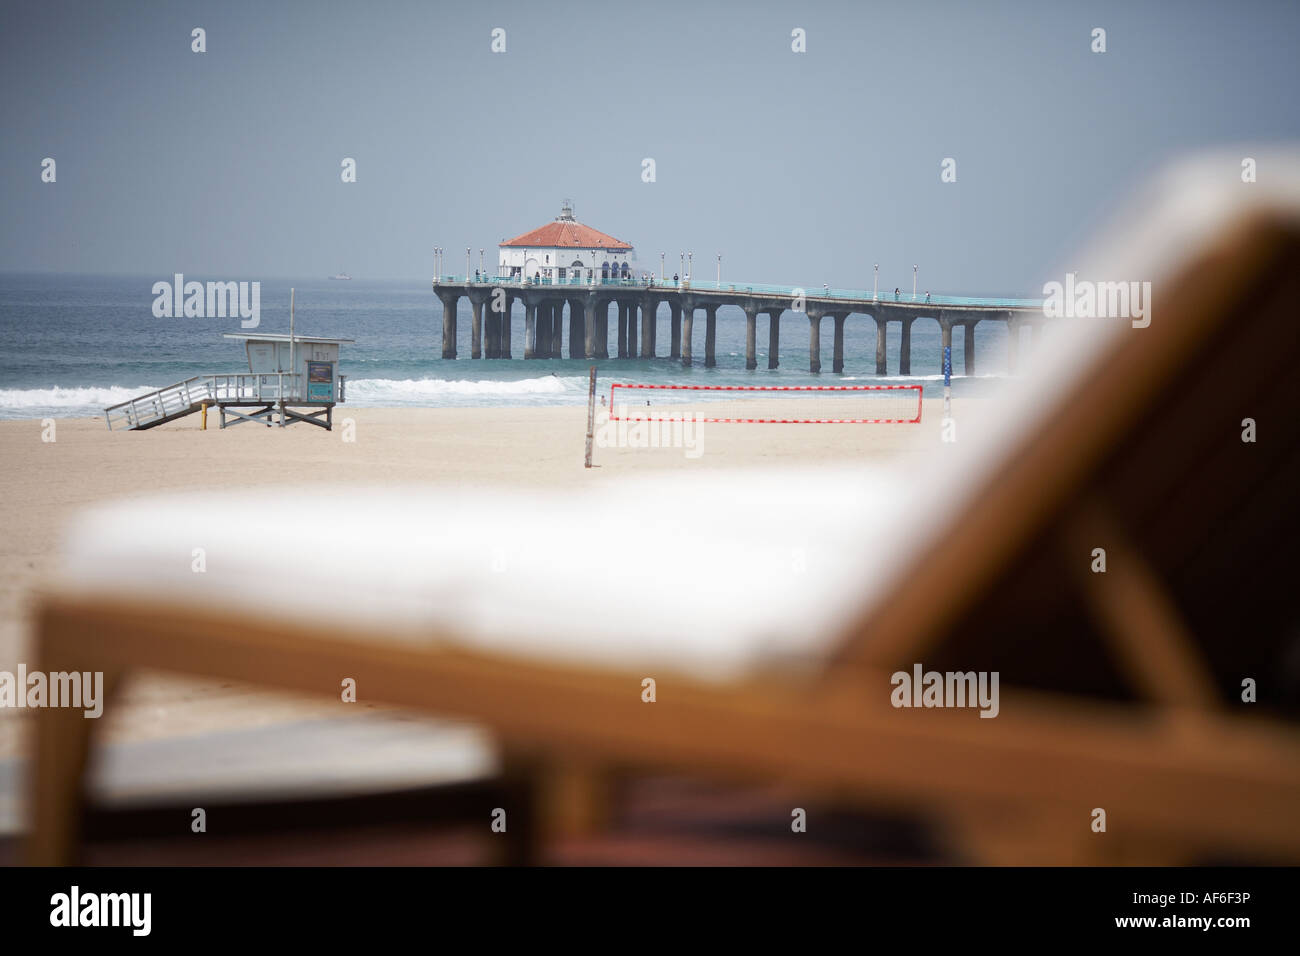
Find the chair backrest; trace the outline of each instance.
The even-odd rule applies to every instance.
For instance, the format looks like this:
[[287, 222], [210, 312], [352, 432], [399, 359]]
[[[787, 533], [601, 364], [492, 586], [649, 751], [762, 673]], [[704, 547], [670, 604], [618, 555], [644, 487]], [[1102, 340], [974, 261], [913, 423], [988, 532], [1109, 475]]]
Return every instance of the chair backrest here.
[[[1242, 679], [1289, 673], [1290, 687], [1273, 687], [1274, 708], [1297, 713], [1299, 615], [1290, 600], [1287, 562], [1272, 556], [1293, 542], [1300, 520], [1293, 490], [1300, 486], [1300, 421], [1288, 403], [1300, 277], [1300, 162], [1289, 156], [1277, 164], [1285, 176], [1278, 189], [1253, 195], [1220, 164], [1177, 172], [1129, 239], [1117, 242], [1087, 272], [1101, 281], [1151, 280], [1151, 325], [1072, 319], [1039, 367], [1017, 384], [1003, 406], [1007, 415], [980, 446], [954, 455], [935, 481], [917, 491], [947, 505], [845, 634], [830, 670], [848, 664], [889, 670], [919, 662], [1001, 670], [1004, 681], [1113, 697], [1144, 697], [1168, 704], [1214, 707], [1239, 690]], [[1106, 579], [1091, 568], [1097, 548], [1107, 550]], [[1254, 419], [1257, 441], [1244, 441], [1245, 419]], [[1110, 644], [1109, 652], [1096, 653], [1099, 634]]]

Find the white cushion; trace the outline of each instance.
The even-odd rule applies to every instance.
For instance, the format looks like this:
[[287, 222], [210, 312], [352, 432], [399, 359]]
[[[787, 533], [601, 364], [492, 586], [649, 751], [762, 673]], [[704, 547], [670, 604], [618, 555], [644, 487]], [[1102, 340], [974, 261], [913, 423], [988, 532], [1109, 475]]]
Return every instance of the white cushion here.
[[[176, 601], [313, 624], [345, 624], [369, 636], [424, 640], [435, 631], [482, 650], [596, 666], [678, 669], [703, 678], [726, 679], [772, 659], [817, 657], [896, 555], [876, 544], [891, 539], [904, 494], [886, 474], [844, 467], [792, 472], [720, 471], [598, 484], [592, 476], [569, 492], [440, 486], [347, 486], [208, 491], [163, 495], [96, 507], [82, 514], [67, 534], [61, 576], [67, 588]], [[195, 549], [203, 549], [206, 571], [193, 571]]]

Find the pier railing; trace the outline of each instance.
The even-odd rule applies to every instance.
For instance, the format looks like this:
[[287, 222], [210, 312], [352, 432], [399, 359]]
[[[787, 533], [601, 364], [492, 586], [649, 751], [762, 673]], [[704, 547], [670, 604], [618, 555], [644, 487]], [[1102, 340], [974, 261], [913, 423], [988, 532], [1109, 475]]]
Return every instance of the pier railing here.
[[[305, 401], [300, 373], [232, 373], [199, 375], [104, 409], [108, 427], [139, 428], [169, 420], [190, 413], [205, 403], [220, 404], [270, 404]], [[344, 377], [339, 375], [337, 401], [344, 401]]]
[[673, 279], [606, 277], [588, 279], [583, 277], [524, 280], [516, 276], [461, 276], [449, 275], [436, 278], [434, 284], [496, 286], [522, 289], [537, 287], [573, 289], [618, 288], [624, 289], [720, 292], [739, 295], [775, 295], [794, 299], [797, 295], [809, 300], [843, 300], [921, 305], [928, 304], [955, 307], [986, 307], [1017, 309], [1040, 309], [1044, 300], [1031, 298], [957, 296], [905, 291], [885, 291], [838, 288], [821, 285], [804, 287], [744, 282], [723, 282], [692, 279]]

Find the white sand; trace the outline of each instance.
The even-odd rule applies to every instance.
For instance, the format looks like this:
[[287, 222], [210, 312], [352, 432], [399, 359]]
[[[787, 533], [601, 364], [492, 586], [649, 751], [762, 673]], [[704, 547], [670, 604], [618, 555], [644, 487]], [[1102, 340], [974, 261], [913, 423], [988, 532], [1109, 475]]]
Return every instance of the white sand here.
[[[100, 501], [167, 490], [295, 485], [320, 480], [363, 483], [425, 481], [569, 486], [579, 482], [609, 482], [662, 470], [763, 467], [767, 465], [861, 460], [865, 466], [889, 458], [906, 458], [940, 440], [942, 401], [927, 400], [920, 425], [704, 425], [698, 458], [681, 448], [595, 448], [595, 469], [582, 468], [586, 408], [387, 409], [339, 407], [333, 433], [302, 424], [281, 430], [245, 424], [219, 431], [213, 414], [208, 431], [200, 431], [198, 415], [145, 432], [109, 432], [101, 419], [59, 420], [54, 443], [43, 442], [40, 420], [0, 422], [0, 479], [4, 487], [0, 560], [0, 670], [14, 670], [20, 661], [35, 669], [29, 634], [33, 594], [54, 567], [62, 525], [77, 508]], [[300, 699], [244, 686], [148, 674], [133, 681], [105, 723], [109, 740], [134, 740], [264, 725], [337, 713], [333, 700]], [[18, 753], [24, 745], [22, 711], [0, 710], [0, 758]], [[344, 419], [355, 421], [355, 442], [345, 442]], [[954, 416], [960, 418], [963, 402], [954, 402]]]

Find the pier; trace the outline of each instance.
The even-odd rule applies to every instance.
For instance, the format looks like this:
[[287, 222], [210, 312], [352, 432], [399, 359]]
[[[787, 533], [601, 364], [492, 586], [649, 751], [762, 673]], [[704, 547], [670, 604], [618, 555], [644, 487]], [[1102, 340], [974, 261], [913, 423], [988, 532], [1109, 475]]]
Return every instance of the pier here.
[[[1008, 367], [1015, 371], [1022, 329], [1040, 330], [1045, 320], [1040, 299], [1002, 299], [851, 290], [676, 280], [651, 282], [619, 278], [521, 280], [518, 276], [477, 278], [449, 276], [433, 279], [433, 290], [443, 306], [441, 358], [457, 359], [457, 307], [462, 296], [471, 303], [471, 359], [511, 359], [521, 347], [522, 358], [625, 359], [667, 357], [689, 367], [697, 361], [696, 316], [703, 312], [703, 366], [714, 367], [718, 308], [728, 305], [743, 311], [746, 324], [746, 368], [757, 369], [758, 335], [767, 332], [767, 368], [779, 367], [781, 324], [807, 320], [809, 370], [822, 371], [822, 320], [831, 319], [831, 370], [843, 372], [845, 326], [854, 315], [874, 321], [876, 334], [875, 374], [886, 375], [886, 342], [889, 323], [897, 323], [901, 330], [898, 374], [911, 375], [911, 327], [917, 320], [934, 320], [940, 327], [943, 347], [951, 346], [954, 328], [962, 331], [965, 374], [975, 374], [975, 333], [978, 322], [1005, 322], [1009, 330]], [[517, 304], [524, 309], [524, 343], [512, 343], [510, 318]], [[661, 318], [667, 322], [667, 351], [659, 343]], [[611, 338], [611, 312], [617, 317], [616, 331]]]

